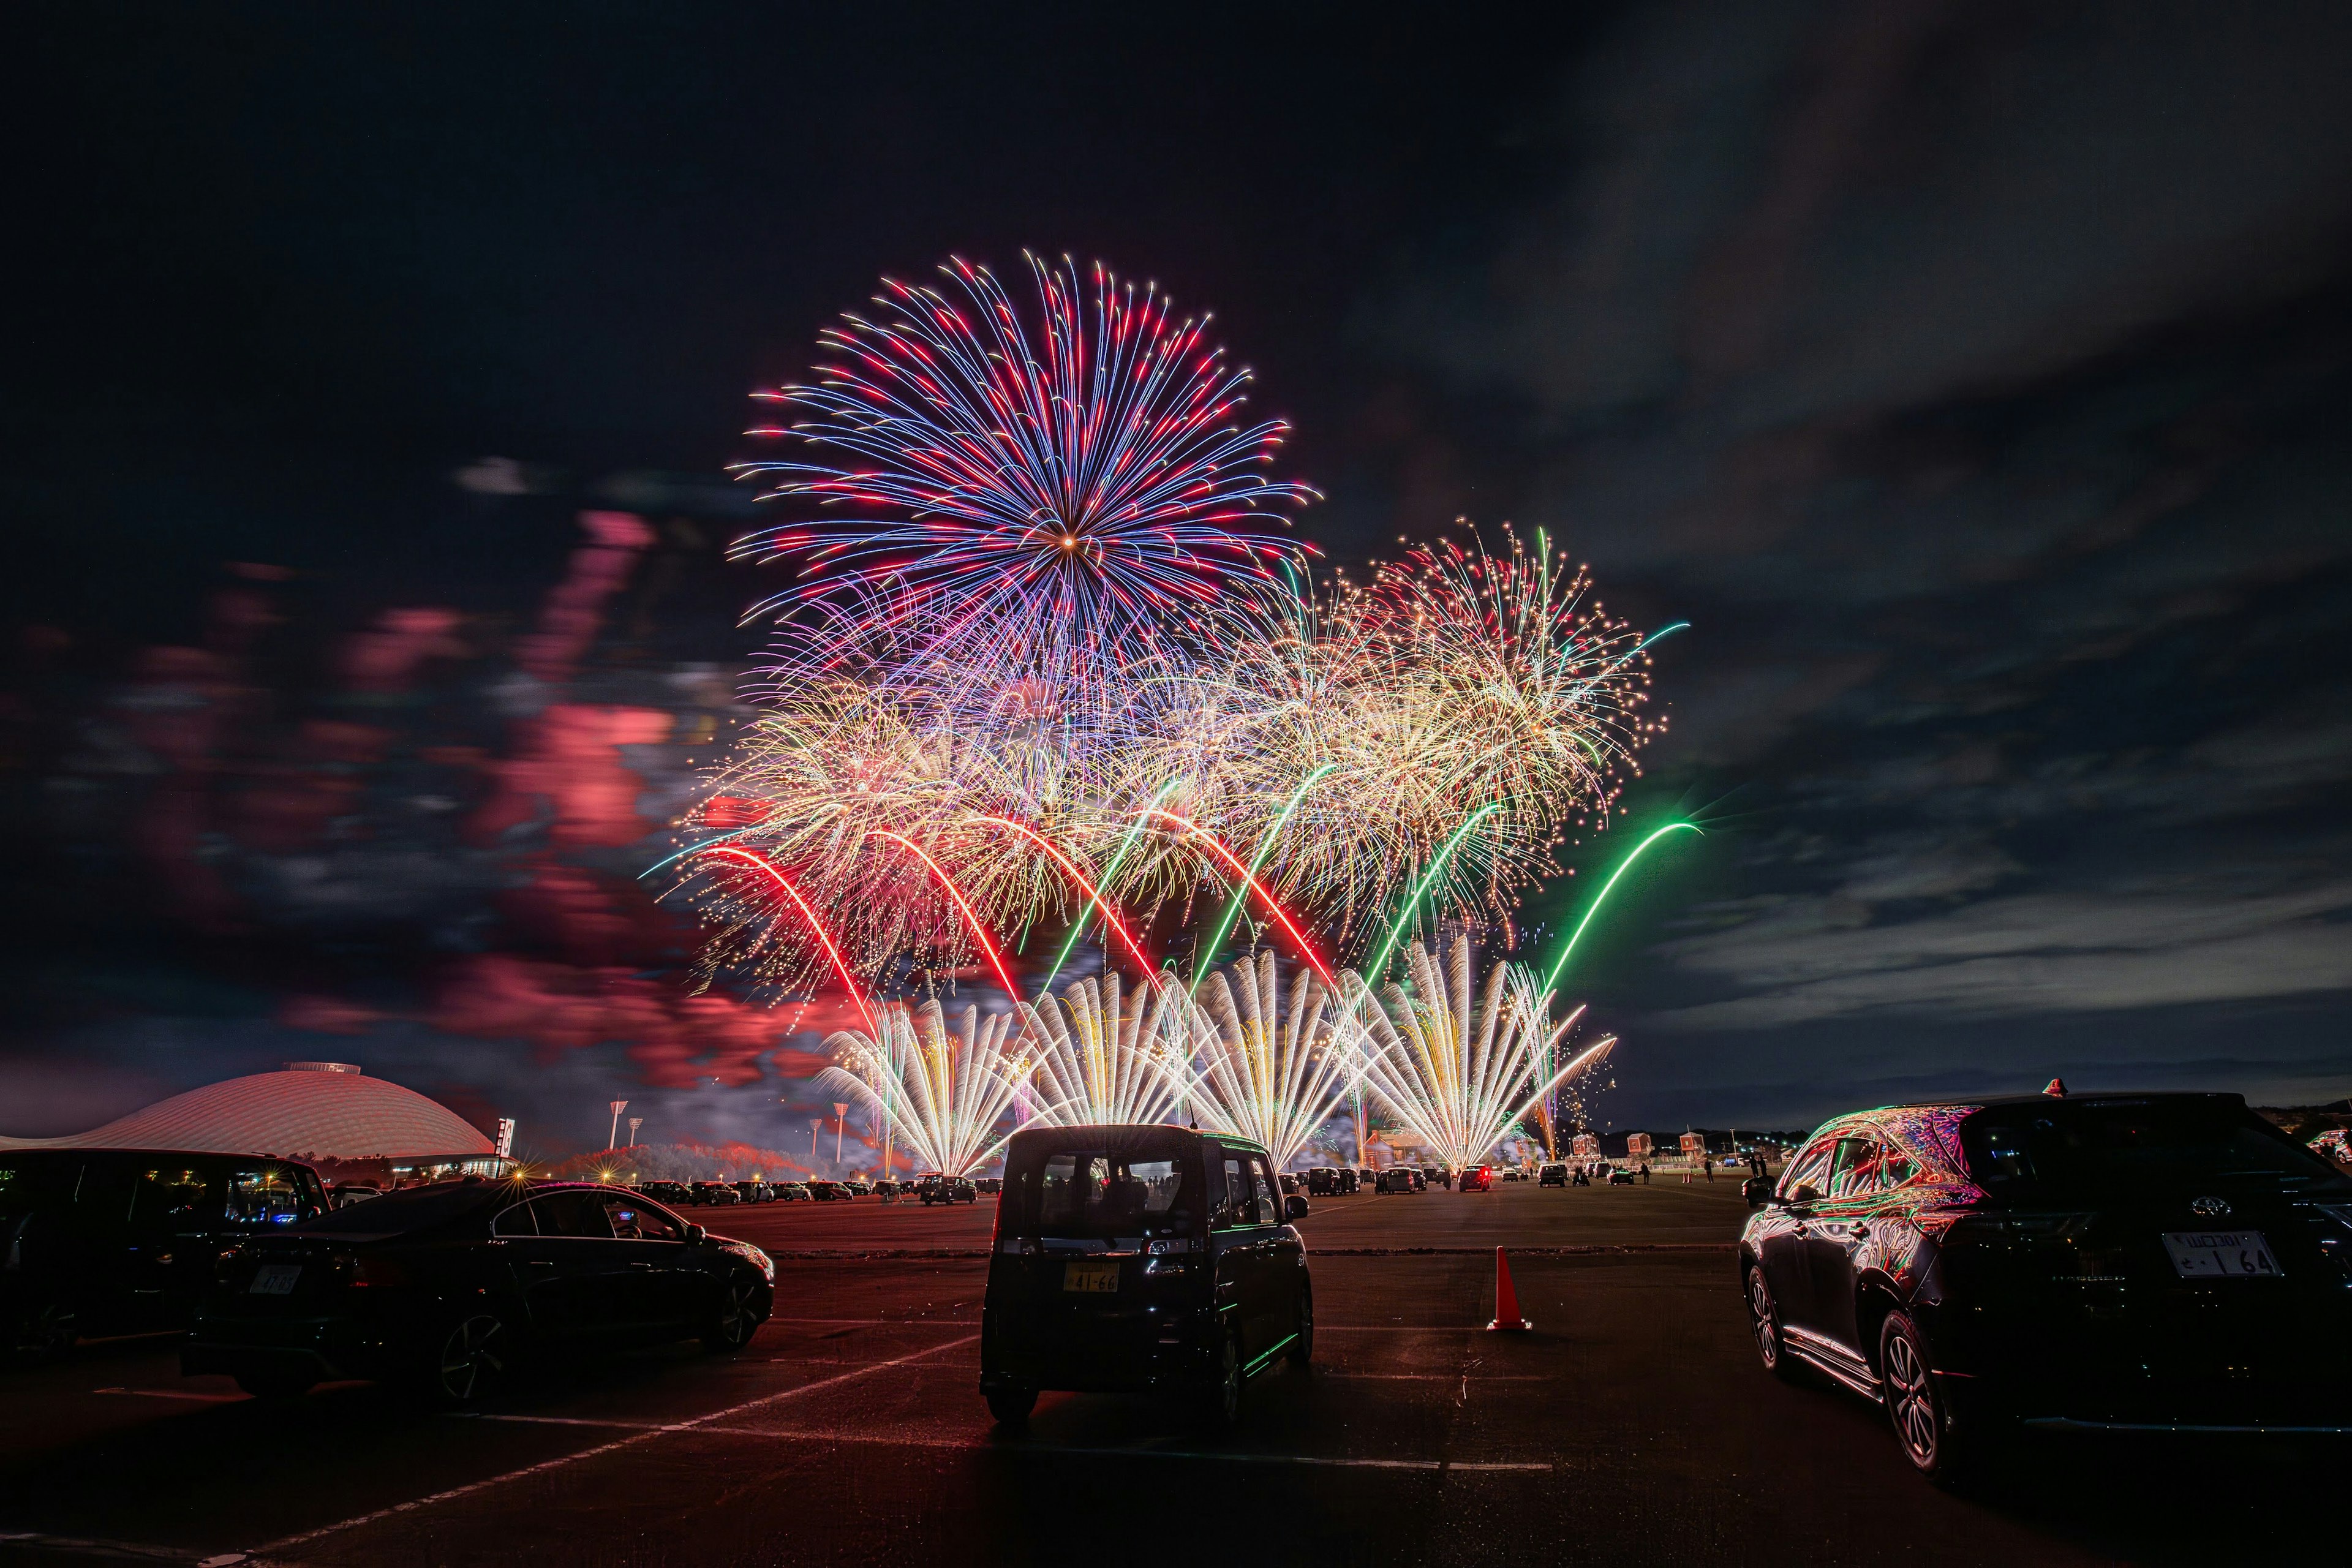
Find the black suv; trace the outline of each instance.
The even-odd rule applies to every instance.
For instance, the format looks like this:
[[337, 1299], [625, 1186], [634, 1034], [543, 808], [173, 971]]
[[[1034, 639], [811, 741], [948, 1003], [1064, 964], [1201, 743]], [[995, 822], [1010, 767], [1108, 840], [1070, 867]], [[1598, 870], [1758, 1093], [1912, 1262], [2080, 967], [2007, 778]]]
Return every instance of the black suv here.
[[1167, 1126], [1118, 1125], [1024, 1130], [1011, 1138], [982, 1310], [981, 1387], [993, 1416], [1007, 1426], [1025, 1422], [1041, 1389], [1098, 1391], [1171, 1389], [1198, 1394], [1212, 1422], [1227, 1425], [1237, 1417], [1245, 1380], [1283, 1359], [1303, 1367], [1313, 1353], [1313, 1298], [1303, 1243], [1288, 1221], [1305, 1216], [1307, 1198], [1282, 1197], [1265, 1149], [1244, 1140]]
[[54, 1149], [0, 1151], [0, 1350], [54, 1351], [69, 1347], [78, 1337], [184, 1328], [212, 1278], [213, 1258], [223, 1244], [324, 1214], [331, 1201], [318, 1175], [309, 1166], [264, 1157], [191, 1152]]
[[918, 1196], [926, 1207], [933, 1204], [976, 1203], [978, 1194], [977, 1185], [966, 1177], [933, 1174], [921, 1177], [918, 1188]]
[[413, 1188], [297, 1224], [226, 1250], [181, 1356], [184, 1373], [226, 1373], [257, 1397], [295, 1397], [323, 1377], [413, 1380], [446, 1403], [467, 1403], [487, 1394], [520, 1358], [542, 1351], [605, 1351], [695, 1335], [725, 1352], [745, 1346], [772, 1310], [773, 1265], [759, 1247], [714, 1236], [623, 1188], [473, 1180]]
[[2014, 1424], [2142, 1429], [2341, 1426], [2352, 1382], [2352, 1177], [2248, 1110], [2238, 1095], [2170, 1093], [2071, 1099], [2046, 1096], [1878, 1109], [1826, 1123], [1773, 1184], [1753, 1178], [1738, 1265], [1759, 1352], [1769, 1370], [1789, 1376], [1800, 1362], [1886, 1407], [1906, 1455], [1921, 1472], [1940, 1478], [1965, 1465]]

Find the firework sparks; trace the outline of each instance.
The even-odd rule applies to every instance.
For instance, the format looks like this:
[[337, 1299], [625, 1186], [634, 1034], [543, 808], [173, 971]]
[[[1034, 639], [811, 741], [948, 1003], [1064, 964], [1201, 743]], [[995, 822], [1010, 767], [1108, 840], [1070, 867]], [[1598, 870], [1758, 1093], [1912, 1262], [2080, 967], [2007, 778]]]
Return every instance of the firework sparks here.
[[1538, 992], [1530, 975], [1512, 965], [1496, 966], [1479, 992], [1468, 939], [1457, 936], [1443, 965], [1435, 952], [1415, 944], [1407, 949], [1410, 987], [1388, 984], [1377, 998], [1360, 978], [1348, 974], [1349, 1022], [1356, 1027], [1363, 1082], [1414, 1139], [1454, 1169], [1477, 1163], [1555, 1089], [1604, 1060], [1615, 1042], [1607, 1037], [1554, 1068], [1554, 1048], [1581, 1012], [1554, 1026], [1549, 1019], [1550, 994]]
[[841, 1031], [824, 1042], [844, 1064], [825, 1070], [819, 1081], [855, 1095], [886, 1123], [928, 1169], [959, 1176], [988, 1162], [1009, 1134], [997, 1131], [1027, 1079], [1030, 1064], [1025, 1055], [1006, 1056], [1005, 1042], [1012, 1020], [1006, 1014], [982, 1019], [968, 1005], [951, 1032], [936, 999], [917, 1005], [884, 1005], [875, 1032]]
[[1160, 1122], [1171, 1117], [1190, 1083], [1186, 1033], [1182, 1026], [1183, 994], [1178, 986], [1139, 987], [1124, 994], [1119, 976], [1113, 973], [1099, 982], [1089, 977], [1067, 988], [1058, 1001], [1049, 994], [1020, 1005], [1021, 1042], [1038, 1058], [1032, 1084], [1040, 1099], [1038, 1119], [1054, 1126]]
[[1303, 553], [1277, 530], [1314, 491], [1265, 473], [1288, 429], [1280, 420], [1240, 425], [1249, 375], [1206, 339], [1206, 318], [1178, 318], [1159, 289], [1028, 256], [1039, 308], [1027, 321], [988, 268], [953, 259], [938, 289], [885, 280], [876, 320], [852, 315], [824, 333], [814, 381], [757, 395], [793, 418], [750, 433], [802, 443], [806, 455], [741, 464], [737, 472], [770, 485], [762, 499], [801, 513], [738, 542], [737, 556], [803, 561], [804, 582], [755, 608], [790, 615], [813, 607], [806, 658], [835, 665], [849, 652], [976, 674], [986, 686], [1034, 676], [1054, 685], [1095, 686], [1150, 647], [1255, 636]]
[[1254, 962], [1240, 963], [1209, 975], [1201, 1001], [1192, 1011], [1192, 1083], [1186, 1103], [1203, 1124], [1256, 1140], [1269, 1150], [1277, 1170], [1284, 1169], [1331, 1115], [1356, 1083], [1351, 1053], [1327, 1019], [1330, 994], [1312, 976], [1301, 976], [1284, 1003], [1274, 954], [1262, 952]]

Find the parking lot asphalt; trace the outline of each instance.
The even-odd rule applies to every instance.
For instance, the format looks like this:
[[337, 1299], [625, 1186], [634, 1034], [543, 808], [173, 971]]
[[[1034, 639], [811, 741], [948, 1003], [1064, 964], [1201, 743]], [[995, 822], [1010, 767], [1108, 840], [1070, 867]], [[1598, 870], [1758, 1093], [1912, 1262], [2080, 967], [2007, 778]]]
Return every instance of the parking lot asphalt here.
[[[2251, 1439], [2043, 1438], [1966, 1496], [1936, 1490], [1909, 1474], [1874, 1407], [1830, 1389], [1782, 1385], [1755, 1364], [1728, 1248], [1743, 1213], [1734, 1184], [1353, 1198], [1320, 1203], [1306, 1225], [1320, 1305], [1316, 1368], [1256, 1383], [1240, 1431], [1209, 1438], [1181, 1412], [1148, 1398], [1046, 1394], [1024, 1436], [994, 1432], [975, 1390], [981, 1258], [986, 1242], [992, 1209], [780, 1205], [705, 1217], [782, 1253], [778, 1314], [740, 1357], [680, 1346], [541, 1377], [477, 1415], [441, 1415], [370, 1384], [329, 1385], [289, 1405], [245, 1400], [224, 1378], [181, 1379], [168, 1342], [121, 1340], [0, 1378], [0, 1563], [752, 1564], [1323, 1560], [1359, 1563], [1583, 1563], [1656, 1554], [1703, 1563], [2234, 1562], [2275, 1552], [2339, 1552], [2341, 1446]], [[1488, 1334], [1495, 1243], [1509, 1245], [1529, 1334]]]

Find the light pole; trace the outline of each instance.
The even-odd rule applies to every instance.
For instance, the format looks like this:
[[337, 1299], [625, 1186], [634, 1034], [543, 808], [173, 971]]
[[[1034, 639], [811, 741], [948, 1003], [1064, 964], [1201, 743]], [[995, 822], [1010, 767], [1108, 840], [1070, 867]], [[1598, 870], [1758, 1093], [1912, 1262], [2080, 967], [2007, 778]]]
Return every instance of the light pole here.
[[637, 1146], [638, 1131], [643, 1123], [644, 1118], [630, 1118], [629, 1122], [632, 1134], [632, 1149]]
[[612, 1117], [612, 1127], [608, 1136], [608, 1151], [615, 1147], [617, 1143], [617, 1127], [621, 1113], [626, 1110], [629, 1102], [625, 1100], [616, 1100], [610, 1103]]
[[835, 1162], [837, 1173], [841, 1161], [843, 1134], [845, 1119], [845, 1112], [849, 1106], [845, 1102], [835, 1102], [833, 1108], [836, 1115], [836, 1144]]
[[810, 1125], [812, 1133], [811, 1158], [812, 1169], [816, 1157], [817, 1137], [822, 1126], [822, 1117], [811, 1121]]

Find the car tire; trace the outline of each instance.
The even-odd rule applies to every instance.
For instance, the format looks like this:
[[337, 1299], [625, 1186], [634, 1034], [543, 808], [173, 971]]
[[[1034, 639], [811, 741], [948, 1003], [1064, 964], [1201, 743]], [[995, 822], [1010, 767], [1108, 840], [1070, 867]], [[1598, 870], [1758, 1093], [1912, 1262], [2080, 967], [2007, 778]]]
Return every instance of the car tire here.
[[998, 1426], [1016, 1429], [1025, 1426], [1038, 1400], [1038, 1390], [1026, 1387], [1006, 1387], [984, 1390], [984, 1397], [992, 1417]]
[[1315, 1329], [1314, 1310], [1311, 1285], [1302, 1280], [1299, 1290], [1296, 1314], [1296, 1337], [1287, 1353], [1287, 1360], [1293, 1367], [1303, 1373], [1311, 1370]]
[[1227, 1431], [1238, 1424], [1241, 1415], [1245, 1380], [1239, 1340], [1234, 1333], [1221, 1334], [1217, 1361], [1213, 1369], [1213, 1380], [1202, 1394], [1202, 1410], [1204, 1426], [1213, 1432]]
[[437, 1404], [459, 1407], [479, 1402], [504, 1384], [511, 1361], [514, 1338], [502, 1320], [491, 1312], [473, 1312], [451, 1320], [435, 1345], [425, 1373], [426, 1393]]
[[19, 1358], [30, 1359], [60, 1356], [72, 1350], [79, 1340], [78, 1315], [70, 1298], [53, 1295], [29, 1300], [16, 1313], [10, 1326], [10, 1347]]
[[761, 1301], [761, 1283], [750, 1275], [739, 1275], [723, 1283], [719, 1307], [699, 1337], [707, 1349], [719, 1353], [734, 1353], [747, 1347], [769, 1314]]
[[1923, 1338], [1907, 1312], [1890, 1310], [1880, 1328], [1879, 1363], [1885, 1407], [1900, 1449], [1916, 1470], [1938, 1485], [1951, 1485], [1973, 1472], [1983, 1456], [1989, 1434], [1955, 1421], [1952, 1407], [1931, 1369]]
[[1785, 1381], [1797, 1382], [1801, 1377], [1795, 1358], [1787, 1352], [1777, 1300], [1760, 1262], [1749, 1264], [1746, 1278], [1746, 1294], [1751, 1323], [1751, 1334], [1760, 1360], [1767, 1370]]
[[241, 1372], [235, 1374], [235, 1381], [240, 1390], [255, 1399], [268, 1401], [289, 1401], [303, 1397], [316, 1385], [316, 1373], [306, 1369], [270, 1368]]

